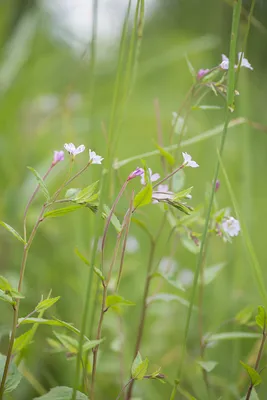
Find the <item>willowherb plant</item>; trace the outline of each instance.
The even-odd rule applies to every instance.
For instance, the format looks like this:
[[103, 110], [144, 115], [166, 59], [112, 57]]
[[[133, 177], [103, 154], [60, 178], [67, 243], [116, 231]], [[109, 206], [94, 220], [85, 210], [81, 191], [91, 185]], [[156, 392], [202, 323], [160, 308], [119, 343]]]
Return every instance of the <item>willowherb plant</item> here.
[[[116, 89], [108, 138], [108, 150], [105, 159], [90, 149], [86, 164], [77, 173], [73, 173], [76, 157], [85, 151], [85, 146], [67, 143], [63, 146], [68, 153], [69, 164], [65, 178], [56, 191], [51, 195], [46, 178], [55, 171], [57, 164], [64, 161], [64, 150], [56, 151], [49, 167], [43, 178], [34, 168], [28, 167], [37, 180], [37, 185], [25, 208], [23, 220], [23, 236], [4, 221], [0, 224], [24, 245], [18, 286], [14, 287], [4, 276], [0, 276], [0, 300], [6, 302], [13, 314], [13, 322], [5, 355], [0, 355], [0, 369], [1, 375], [0, 400], [16, 389], [22, 378], [20, 371], [25, 349], [31, 344], [40, 325], [46, 325], [60, 328], [47, 341], [52, 351], [65, 353], [66, 357], [76, 359], [75, 379], [67, 386], [58, 386], [37, 398], [47, 400], [73, 400], [98, 399], [102, 382], [98, 377], [101, 363], [105, 361], [108, 350], [104, 349], [99, 360], [101, 345], [111, 338], [103, 336], [103, 328], [108, 315], [113, 312], [122, 327], [124, 323], [122, 308], [135, 306], [131, 299], [125, 298], [120, 291], [121, 284], [127, 271], [126, 253], [132, 225], [136, 224], [148, 236], [147, 264], [139, 317], [137, 326], [130, 326], [135, 332], [135, 342], [132, 349], [132, 360], [125, 366], [122, 343], [112, 345], [119, 348], [118, 362], [122, 377], [112, 376], [118, 390], [116, 399], [132, 399], [135, 386], [139, 381], [156, 381], [171, 384], [170, 400], [174, 400], [178, 392], [187, 399], [196, 400], [183, 381], [184, 364], [187, 359], [186, 348], [192, 312], [197, 311], [199, 346], [194, 362], [201, 371], [207, 400], [223, 395], [219, 385], [212, 378], [212, 373], [218, 362], [208, 358], [206, 350], [221, 340], [249, 338], [260, 340], [255, 363], [240, 361], [250, 378], [245, 400], [256, 394], [255, 387], [262, 382], [260, 363], [266, 339], [266, 312], [264, 306], [260, 306], [254, 322], [252, 307], [246, 307], [231, 319], [231, 323], [251, 329], [260, 328], [261, 333], [248, 331], [218, 332], [230, 321], [224, 321], [210, 332], [205, 331], [203, 297], [206, 286], [215, 280], [225, 266], [225, 262], [207, 267], [207, 254], [210, 241], [216, 240], [223, 246], [225, 241], [231, 243], [241, 231], [245, 237], [255, 265], [254, 269], [262, 299], [267, 299], [261, 271], [248, 236], [241, 220], [229, 180], [222, 161], [225, 140], [230, 122], [230, 115], [235, 109], [236, 83], [241, 66], [253, 70], [243, 51], [237, 53], [237, 37], [241, 6], [241, 0], [235, 1], [229, 58], [223, 54], [221, 63], [212, 68], [195, 71], [188, 60], [188, 64], [193, 76], [193, 83], [178, 112], [173, 112], [168, 147], [164, 146], [160, 122], [159, 101], [155, 101], [158, 136], [155, 152], [134, 157], [142, 167], [136, 167], [132, 172], [128, 171], [114, 201], [108, 204], [105, 188], [105, 180], [111, 165], [112, 143], [115, 121], [117, 94]], [[40, 227], [50, 219], [74, 212], [82, 208], [88, 209], [100, 228], [100, 247], [95, 234], [90, 262], [77, 248], [75, 251], [80, 260], [88, 266], [89, 272], [84, 308], [80, 330], [72, 324], [57, 318], [47, 318], [45, 314], [60, 298], [51, 296], [51, 292], [24, 316], [20, 316], [20, 304], [24, 297], [23, 283], [30, 249]], [[193, 186], [184, 187], [184, 177], [188, 168], [194, 169], [193, 181], [198, 179], [199, 164], [186, 151], [181, 151], [185, 144], [183, 138], [189, 128], [187, 122], [192, 109], [216, 109], [222, 107], [201, 104], [209, 92], [221, 97], [225, 104], [225, 125], [210, 136], [222, 132], [217, 165], [213, 179], [200, 204], [194, 206]], [[178, 369], [176, 379], [168, 377], [162, 367], [153, 367], [147, 357], [142, 358], [145, 325], [151, 304], [160, 301], [167, 303], [174, 300], [187, 309], [186, 319], [178, 323], [184, 327], [185, 333], [178, 359], [174, 361], [174, 370]], [[144, 2], [138, 0], [131, 43], [134, 43], [134, 33], [138, 33], [135, 58], [131, 47], [128, 60], [124, 95], [125, 107], [132, 89], [131, 72], [135, 75], [143, 26]], [[197, 256], [197, 265], [195, 271], [185, 270], [178, 274], [173, 260], [179, 244]], [[94, 164], [104, 164], [101, 179], [83, 188], [75, 188], [70, 185]], [[226, 205], [220, 206], [218, 195], [222, 183], [218, 180], [220, 168], [223, 172], [232, 202], [232, 209]], [[38, 216], [32, 227], [28, 220], [28, 212], [39, 192], [45, 197]], [[156, 230], [146, 220], [142, 211], [150, 207], [156, 208], [160, 217], [160, 223]], [[162, 172], [153, 173], [145, 158], [156, 154], [160, 156]], [[161, 260], [157, 252], [160, 242], [171, 243], [171, 256]], [[107, 245], [112, 226], [117, 234], [111, 255]], [[119, 168], [128, 163], [131, 159], [113, 163], [112, 167], [119, 178]], [[117, 210], [122, 199], [127, 203], [127, 209], [122, 212]], [[162, 290], [164, 284], [170, 285], [175, 293]], [[21, 335], [20, 327], [27, 324], [32, 326]], [[122, 61], [125, 48], [125, 44], [122, 35], [121, 54]], [[124, 27], [124, 32], [127, 27], [129, 13], [128, 9]], [[166, 241], [164, 230], [167, 225], [169, 233]], [[199, 140], [210, 137], [204, 133]], [[194, 300], [198, 291], [198, 302]], [[98, 248], [100, 256], [95, 256]]]

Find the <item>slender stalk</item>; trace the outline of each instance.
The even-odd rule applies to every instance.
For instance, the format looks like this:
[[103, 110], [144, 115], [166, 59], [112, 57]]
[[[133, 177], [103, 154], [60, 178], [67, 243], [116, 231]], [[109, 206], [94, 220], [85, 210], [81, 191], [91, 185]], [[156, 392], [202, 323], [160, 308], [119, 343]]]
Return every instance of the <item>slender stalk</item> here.
[[[225, 121], [219, 151], [219, 156], [221, 157], [223, 153], [228, 127], [230, 120], [230, 113], [233, 108], [235, 84], [235, 72], [234, 67], [235, 63], [236, 47], [238, 30], [242, 0], [235, 0], [233, 15], [230, 49], [230, 62], [228, 74], [227, 102], [225, 112]], [[200, 249], [193, 285], [188, 313], [186, 322], [182, 353], [182, 354], [178, 371], [178, 378], [180, 378], [182, 374], [187, 342], [193, 307], [194, 300], [204, 252], [207, 238], [209, 225], [213, 203], [216, 187], [216, 182], [218, 178], [220, 167], [220, 160], [218, 159], [214, 176], [212, 189], [208, 207], [202, 239]]]
[[[9, 366], [11, 361], [12, 351], [15, 339], [16, 332], [18, 320], [20, 301], [18, 298], [14, 306], [13, 319], [11, 335], [8, 348], [5, 365], [1, 383], [0, 390], [0, 399], [4, 398], [3, 397], [5, 384], [6, 382]], [[18, 286], [18, 290], [20, 293], [22, 286], [23, 280], [25, 272], [28, 254], [30, 248], [34, 238], [39, 225], [42, 219], [44, 212], [46, 208], [46, 204], [44, 204], [42, 208], [39, 216], [33, 228], [28, 241], [24, 248], [21, 266], [20, 270], [20, 274]]]
[[[137, 336], [135, 347], [133, 360], [134, 360], [139, 350], [143, 335], [144, 328], [147, 308], [147, 299], [149, 291], [151, 277], [150, 275], [153, 264], [155, 250], [156, 244], [155, 240], [151, 240], [150, 251], [147, 270], [146, 277], [144, 292], [143, 297], [141, 314], [140, 319]], [[130, 383], [127, 391], [126, 400], [130, 400], [132, 395], [132, 391], [134, 383], [134, 379]]]
[[[27, 215], [29, 208], [33, 201], [40, 188], [40, 184], [39, 186], [38, 184], [35, 190], [29, 200], [26, 206], [24, 213], [23, 221], [24, 235], [24, 240], [27, 241], [27, 228], [26, 230]], [[52, 163], [51, 165], [43, 177], [43, 181], [45, 181], [45, 180], [50, 173], [54, 166]]]
[[120, 400], [119, 399], [124, 391], [133, 380], [134, 379], [130, 379], [122, 388], [116, 399], [116, 400]]
[[181, 165], [165, 177], [156, 183], [153, 187], [153, 189], [154, 189], [161, 184], [170, 178], [174, 175], [180, 170], [186, 166], [183, 164]]
[[[257, 370], [258, 370], [259, 365], [262, 355], [263, 351], [267, 336], [265, 328], [264, 328], [262, 336], [261, 344], [259, 350], [256, 361], [254, 369]], [[252, 390], [254, 386], [252, 382], [251, 382], [249, 386], [248, 391], [246, 396], [246, 400], [249, 400], [252, 392]]]

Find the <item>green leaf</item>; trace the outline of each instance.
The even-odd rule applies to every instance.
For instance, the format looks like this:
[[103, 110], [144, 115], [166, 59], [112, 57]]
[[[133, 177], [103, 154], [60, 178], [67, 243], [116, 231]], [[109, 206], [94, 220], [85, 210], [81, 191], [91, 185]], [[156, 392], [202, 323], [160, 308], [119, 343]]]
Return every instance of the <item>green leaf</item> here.
[[106, 301], [106, 305], [107, 307], [111, 307], [115, 306], [120, 305], [132, 306], [136, 304], [132, 302], [128, 300], [127, 300], [122, 297], [118, 295], [108, 295]]
[[37, 171], [33, 168], [28, 166], [27, 168], [34, 174], [38, 183], [39, 184], [42, 191], [47, 201], [48, 200], [50, 199], [50, 195], [46, 185], [42, 178]]
[[32, 340], [36, 329], [32, 328], [31, 329], [27, 331], [21, 335], [16, 338], [15, 339], [14, 344], [12, 349], [12, 353], [16, 353], [20, 351], [24, 348], [26, 347], [33, 342]]
[[75, 254], [88, 266], [90, 266], [90, 262], [88, 260], [78, 249], [79, 248], [75, 248]]
[[200, 246], [196, 245], [194, 241], [190, 238], [189, 239], [188, 235], [183, 235], [183, 233], [180, 237], [181, 243], [188, 251], [194, 254], [198, 254], [200, 250]]
[[42, 302], [39, 302], [35, 309], [38, 312], [44, 311], [51, 307], [54, 304], [60, 299], [60, 296], [54, 298], [50, 298], [40, 301]]
[[[114, 227], [118, 234], [119, 233], [120, 233], [122, 229], [121, 223], [120, 222], [114, 213], [113, 213], [110, 221], [111, 223]], [[109, 207], [105, 204], [104, 205], [104, 212], [103, 214], [104, 218], [107, 218], [110, 214], [111, 211]]]
[[[204, 284], [207, 285], [211, 283], [217, 276], [223, 268], [225, 265], [225, 263], [221, 263], [210, 267], [207, 267], [204, 271]], [[199, 278], [199, 282], [200, 284], [200, 280]]]
[[191, 195], [191, 191], [192, 193], [193, 185], [192, 187], [185, 189], [179, 192], [174, 195], [173, 200], [178, 201], [185, 199], [187, 199], [188, 195]]
[[164, 157], [170, 166], [173, 166], [175, 163], [175, 159], [173, 155], [159, 145], [157, 143], [156, 146], [157, 147], [159, 151], [161, 156]]
[[15, 302], [12, 297], [1, 290], [0, 291], [0, 300], [1, 300], [10, 304], [13, 305], [15, 304]]
[[218, 363], [219, 362], [213, 361], [197, 361], [197, 365], [198, 363], [206, 372], [210, 372], [215, 368]]
[[245, 363], [241, 361], [240, 362], [241, 364], [245, 369], [248, 373], [250, 377], [252, 385], [255, 386], [259, 385], [262, 381], [262, 379], [259, 373], [252, 367]]
[[189, 215], [192, 210], [193, 212], [193, 208], [192, 207], [180, 202], [176, 201], [173, 199], [167, 199], [166, 202], [170, 205], [176, 208], [183, 213], [187, 215]]
[[[4, 392], [9, 393], [16, 389], [16, 388], [19, 384], [22, 378], [22, 376], [18, 370], [14, 362], [11, 362], [6, 380]], [[0, 355], [0, 377], [4, 376], [3, 375], [6, 359], [6, 357], [1, 354]]]
[[81, 190], [73, 197], [73, 201], [77, 202], [78, 203], [85, 203], [93, 201], [94, 201], [98, 198], [95, 196], [95, 192], [98, 185], [99, 181], [97, 181], [92, 184]]
[[5, 228], [15, 237], [21, 242], [25, 245], [26, 243], [24, 240], [19, 234], [16, 230], [6, 223], [2, 221], [0, 221], [0, 225], [1, 225]]
[[151, 203], [152, 199], [152, 191], [153, 193], [152, 185], [153, 184], [149, 183], [143, 188], [142, 188], [140, 192], [135, 196], [134, 201], [134, 208], [140, 207]]
[[261, 334], [246, 332], [222, 332], [224, 333], [213, 334], [209, 336], [205, 339], [208, 342], [225, 340], [247, 339], [257, 339], [261, 337], [262, 336]]
[[149, 362], [147, 358], [146, 359], [142, 361], [142, 359], [140, 354], [139, 351], [132, 365], [131, 371], [132, 379], [138, 380], [142, 380], [144, 377], [147, 371]]
[[242, 325], [246, 325], [249, 321], [251, 318], [253, 314], [254, 308], [253, 306], [249, 306], [247, 307], [246, 307], [240, 311], [239, 312], [235, 317], [235, 320]]
[[[59, 386], [52, 389], [47, 393], [46, 394], [39, 397], [36, 397], [32, 400], [71, 400], [72, 396], [73, 389], [68, 387], [63, 386]], [[78, 391], [77, 390], [76, 395], [76, 400], [88, 400], [87, 394], [86, 396], [85, 394]]]
[[187, 54], [185, 57], [189, 71], [193, 79], [194, 84], [196, 81], [196, 75], [197, 75], [195, 70], [188, 57], [187, 58]]
[[102, 272], [99, 268], [95, 267], [93, 267], [94, 272], [103, 282], [105, 279], [105, 278], [103, 274], [102, 273]]
[[212, 105], [195, 105], [197, 106], [192, 106], [192, 110], [220, 110], [224, 107]]
[[[183, 305], [187, 307], [189, 307], [189, 302], [185, 299], [179, 296], [173, 294], [165, 293], [159, 293], [148, 297], [147, 301], [147, 305], [151, 304], [152, 302], [159, 301], [166, 301], [164, 302], [176, 301]], [[192, 309], [197, 310], [197, 307], [195, 306], [192, 307], [194, 308]]]
[[24, 298], [24, 296], [20, 294], [17, 290], [13, 288], [6, 278], [2, 276], [0, 276], [0, 290], [1, 290], [7, 295], [11, 296], [11, 297], [16, 299], [19, 298]]
[[84, 208], [84, 205], [74, 205], [70, 206], [49, 211], [44, 214], [44, 218], [48, 218], [62, 216], [71, 212], [73, 212], [79, 209]]
[[155, 273], [151, 276], [154, 277], [160, 277], [167, 281], [169, 284], [178, 289], [182, 291], [185, 291], [185, 289], [181, 283], [180, 283], [178, 279], [174, 279], [167, 276], [162, 273], [158, 272]]
[[267, 318], [265, 308], [263, 306], [259, 306], [258, 309], [258, 314], [255, 319], [256, 322], [259, 327], [264, 331], [266, 330], [266, 324]]

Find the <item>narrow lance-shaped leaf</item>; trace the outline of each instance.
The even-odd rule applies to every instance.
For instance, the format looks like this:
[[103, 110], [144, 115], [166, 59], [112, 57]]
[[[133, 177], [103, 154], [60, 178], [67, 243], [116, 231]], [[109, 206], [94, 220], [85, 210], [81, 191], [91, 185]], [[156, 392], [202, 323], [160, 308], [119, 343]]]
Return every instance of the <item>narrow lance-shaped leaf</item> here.
[[67, 214], [75, 211], [79, 209], [84, 208], [84, 205], [72, 205], [74, 206], [70, 206], [53, 210], [49, 211], [44, 214], [44, 218], [48, 218], [55, 217], [63, 216]]
[[135, 305], [134, 303], [130, 301], [125, 299], [122, 297], [118, 295], [109, 295], [108, 297], [107, 295], [106, 306], [108, 307], [112, 307], [118, 305], [123, 305], [130, 306]]
[[159, 145], [157, 143], [156, 146], [157, 147], [159, 151], [161, 156], [167, 161], [170, 166], [173, 166], [175, 163], [175, 159], [173, 155]]
[[50, 195], [46, 185], [39, 173], [33, 168], [28, 166], [27, 168], [34, 174], [38, 183], [39, 184], [42, 191], [47, 201], [48, 200], [50, 199]]
[[[19, 384], [21, 380], [22, 376], [18, 370], [14, 362], [11, 362], [6, 380], [4, 392], [9, 393], [16, 389], [16, 388]], [[4, 376], [3, 375], [6, 359], [6, 357], [1, 354], [0, 355], [0, 377]]]
[[199, 360], [201, 361], [197, 361], [197, 365], [198, 363], [206, 372], [210, 372], [215, 368], [218, 363], [219, 362], [213, 361], [203, 361]]
[[44, 311], [46, 310], [56, 303], [60, 298], [60, 296], [54, 298], [50, 298], [40, 301], [42, 302], [39, 302], [35, 309], [36, 311], [37, 312]]
[[265, 308], [263, 306], [259, 306], [258, 309], [258, 314], [255, 319], [258, 326], [264, 331], [266, 330], [266, 326], [267, 318]]
[[[114, 227], [118, 234], [119, 233], [120, 233], [122, 229], [121, 223], [120, 222], [115, 214], [113, 213], [110, 221], [111, 223]], [[111, 211], [109, 207], [105, 204], [104, 205], [104, 212], [103, 214], [104, 218], [107, 218], [110, 214]]]
[[1, 290], [0, 291], [0, 300], [1, 300], [10, 304], [13, 305], [15, 304], [15, 302], [10, 295], [7, 294]]
[[1, 225], [5, 228], [15, 237], [21, 242], [25, 245], [26, 243], [24, 240], [19, 234], [16, 230], [6, 223], [2, 221], [0, 221], [0, 225]]
[[134, 199], [134, 208], [140, 207], [151, 203], [152, 199], [152, 193], [153, 191], [151, 182], [142, 189], [137, 194]]

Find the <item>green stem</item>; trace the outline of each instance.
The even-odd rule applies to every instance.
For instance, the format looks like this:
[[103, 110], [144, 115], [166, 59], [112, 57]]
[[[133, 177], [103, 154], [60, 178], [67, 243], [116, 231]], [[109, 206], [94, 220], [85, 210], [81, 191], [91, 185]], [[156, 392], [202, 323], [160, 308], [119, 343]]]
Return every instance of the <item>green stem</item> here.
[[[221, 157], [223, 153], [228, 127], [230, 120], [230, 110], [233, 109], [233, 105], [235, 85], [235, 68], [234, 70], [236, 51], [236, 47], [238, 30], [242, 0], [235, 1], [233, 16], [230, 49], [230, 63], [228, 73], [228, 80], [227, 101], [225, 113], [225, 121], [219, 151], [219, 156]], [[182, 354], [178, 371], [178, 378], [180, 378], [182, 374], [188, 336], [196, 290], [205, 248], [212, 209], [216, 187], [216, 182], [218, 178], [220, 167], [220, 160], [218, 159], [214, 176], [212, 189], [207, 212], [203, 234], [201, 242], [200, 250], [195, 273], [189, 308], [187, 316], [182, 352]]]

